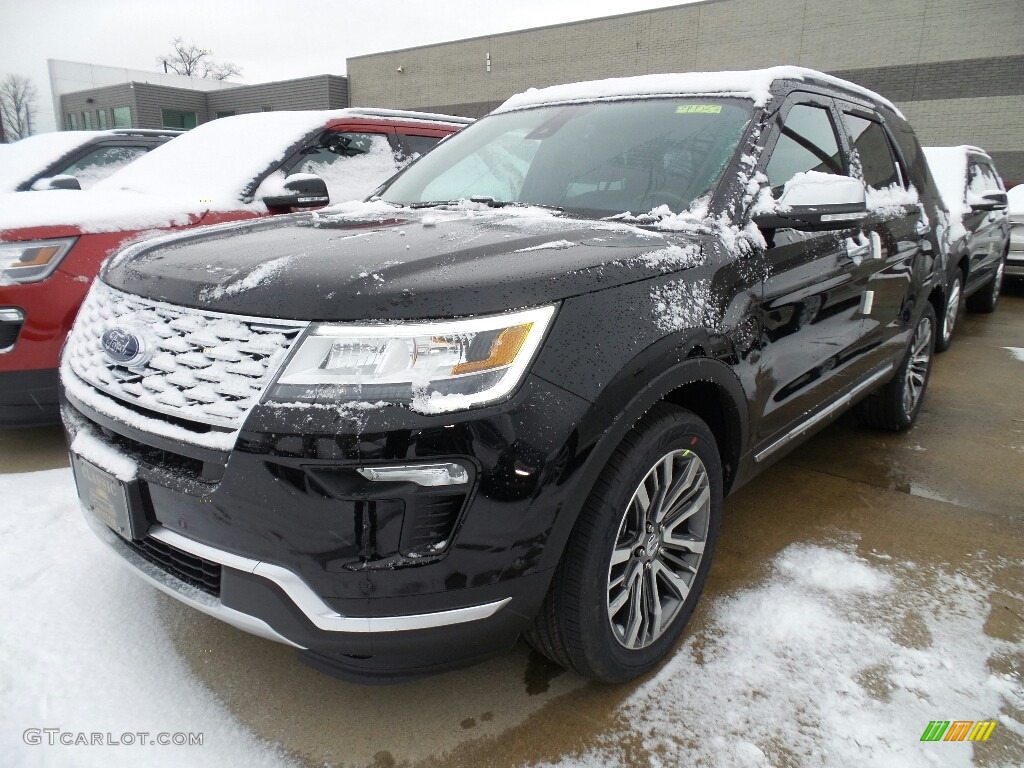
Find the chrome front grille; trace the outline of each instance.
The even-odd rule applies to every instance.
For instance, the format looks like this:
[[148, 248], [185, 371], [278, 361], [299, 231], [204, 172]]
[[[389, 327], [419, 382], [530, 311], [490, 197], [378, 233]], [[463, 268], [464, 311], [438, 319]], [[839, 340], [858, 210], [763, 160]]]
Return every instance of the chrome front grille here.
[[[97, 280], [80, 310], [64, 354], [66, 362], [81, 379], [106, 394], [140, 408], [207, 425], [238, 430], [249, 410], [254, 406], [306, 323], [214, 313], [166, 304], [115, 290]], [[123, 364], [115, 360], [103, 349], [103, 334], [114, 329], [129, 332], [140, 345], [140, 353]]]

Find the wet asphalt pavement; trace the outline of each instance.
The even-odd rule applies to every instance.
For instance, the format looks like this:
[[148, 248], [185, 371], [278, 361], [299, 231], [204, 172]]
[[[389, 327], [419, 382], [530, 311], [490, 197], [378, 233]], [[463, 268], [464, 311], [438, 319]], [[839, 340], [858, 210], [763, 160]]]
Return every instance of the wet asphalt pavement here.
[[[964, 315], [950, 352], [937, 356], [924, 407], [915, 428], [904, 434], [882, 434], [862, 429], [847, 415], [803, 445], [727, 500], [723, 528], [706, 592], [684, 637], [699, 633], [709, 622], [709, 605], [761, 581], [772, 558], [792, 543], [832, 542], [839, 536], [856, 542], [856, 553], [874, 553], [968, 574], [983, 560], [1009, 563], [995, 577], [984, 633], [1024, 647], [1024, 605], [1019, 597], [1024, 583], [1024, 361], [1005, 348], [1024, 349], [1024, 286], [1009, 285], [994, 315]], [[598, 686], [551, 665], [520, 643], [514, 650], [471, 668], [401, 685], [367, 688], [328, 678], [300, 664], [291, 649], [247, 635], [161, 596], [162, 615], [181, 656], [242, 723], [304, 765], [416, 765], [499, 766], [559, 760], [612, 735], [628, 761], [646, 765], [650, 760], [618, 710], [637, 685]], [[0, 466], [4, 472], [32, 471], [68, 465], [59, 428], [0, 431]], [[977, 764], [1024, 764], [1024, 741], [1004, 728], [974, 752]], [[997, 669], [1020, 678], [1024, 652], [994, 660]]]

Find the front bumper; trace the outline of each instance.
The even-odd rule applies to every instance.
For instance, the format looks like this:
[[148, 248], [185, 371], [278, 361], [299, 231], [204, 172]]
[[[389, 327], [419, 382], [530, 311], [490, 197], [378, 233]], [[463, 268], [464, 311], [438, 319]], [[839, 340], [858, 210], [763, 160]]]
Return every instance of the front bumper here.
[[[512, 402], [479, 413], [424, 417], [397, 408], [370, 415], [371, 422], [347, 423], [333, 411], [304, 412], [261, 406], [253, 411], [233, 450], [223, 453], [195, 448], [139, 430], [70, 396], [63, 409], [70, 440], [83, 430], [135, 463], [145, 541], [128, 543], [85, 511], [94, 528], [134, 569], [168, 594], [243, 630], [303, 649], [304, 656], [324, 670], [363, 681], [412, 677], [457, 666], [510, 647], [531, 621], [547, 590], [553, 567], [540, 557], [569, 487], [560, 481], [570, 467], [576, 426], [589, 406], [584, 400], [532, 378]], [[469, 468], [470, 481], [464, 490], [423, 488], [407, 482], [359, 482], [355, 467], [413, 463], [455, 461]], [[153, 542], [173, 558], [202, 560], [201, 567], [220, 573], [217, 594], [202, 590], [150, 556]], [[102, 466], [102, 457], [82, 456]]]
[[56, 369], [43, 369], [22, 371], [0, 371], [0, 427], [25, 426], [59, 422], [58, 374]]

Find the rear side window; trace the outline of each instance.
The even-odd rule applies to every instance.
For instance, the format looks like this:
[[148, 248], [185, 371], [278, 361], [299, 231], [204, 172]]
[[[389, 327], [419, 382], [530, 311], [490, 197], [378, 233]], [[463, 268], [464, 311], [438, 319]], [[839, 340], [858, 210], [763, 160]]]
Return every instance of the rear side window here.
[[902, 178], [893, 156], [891, 146], [881, 123], [848, 113], [843, 114], [849, 133], [852, 146], [859, 161], [864, 181], [868, 186], [877, 189], [882, 189], [895, 185], [903, 186]]
[[784, 122], [779, 139], [768, 163], [766, 171], [775, 198], [780, 196], [786, 183], [796, 174], [811, 171], [841, 175], [845, 173], [838, 140], [833, 123], [827, 109], [817, 106], [798, 104], [791, 108]]

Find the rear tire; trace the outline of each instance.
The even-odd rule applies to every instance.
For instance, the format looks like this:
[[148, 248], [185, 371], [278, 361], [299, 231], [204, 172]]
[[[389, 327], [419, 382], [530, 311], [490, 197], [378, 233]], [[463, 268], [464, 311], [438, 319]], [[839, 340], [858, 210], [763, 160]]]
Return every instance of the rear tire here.
[[946, 292], [946, 299], [935, 342], [935, 352], [940, 353], [945, 351], [950, 347], [958, 318], [963, 304], [963, 280], [962, 273], [958, 269]]
[[931, 371], [937, 325], [935, 311], [931, 304], [926, 302], [913, 334], [905, 356], [892, 380], [859, 403], [854, 410], [857, 419], [865, 426], [888, 431], [902, 431], [908, 429], [914, 422], [921, 408]]
[[995, 310], [1001, 290], [1004, 276], [1005, 264], [1005, 256], [1000, 262], [995, 273], [987, 284], [973, 295], [967, 298], [966, 306], [969, 311], [979, 313], [991, 313]]
[[697, 604], [709, 570], [721, 518], [723, 487], [721, 461], [715, 439], [705, 423], [690, 411], [660, 402], [638, 421], [612, 455], [581, 512], [543, 604], [526, 636], [528, 643], [552, 661], [588, 677], [605, 682], [622, 682], [647, 672], [670, 652]]

